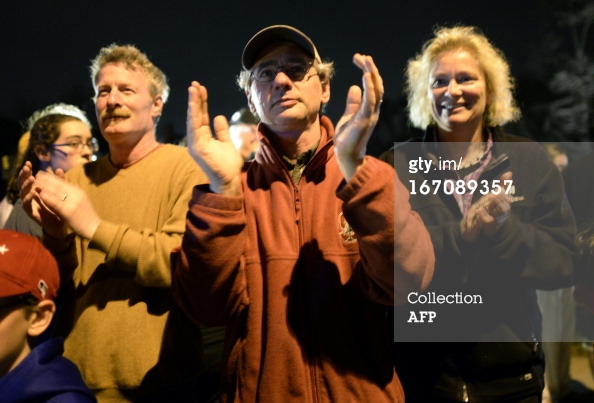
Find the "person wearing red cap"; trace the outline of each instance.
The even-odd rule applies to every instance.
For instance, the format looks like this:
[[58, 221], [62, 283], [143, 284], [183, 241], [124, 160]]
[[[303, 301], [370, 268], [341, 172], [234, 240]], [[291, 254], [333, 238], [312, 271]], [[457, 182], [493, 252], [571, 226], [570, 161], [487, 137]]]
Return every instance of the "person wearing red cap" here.
[[29, 402], [96, 402], [95, 397], [85, 384], [77, 367], [70, 361], [62, 356], [63, 348], [63, 340], [59, 338], [50, 339], [35, 345], [36, 340], [51, 324], [56, 308], [54, 301], [60, 284], [58, 267], [55, 259], [36, 237], [9, 230], [0, 230], [0, 400], [4, 403]]
[[247, 170], [242, 172], [243, 161], [230, 140], [227, 120], [222, 116], [214, 117], [215, 138], [210, 127], [206, 88], [194, 81], [189, 89], [188, 144], [190, 153], [210, 178], [209, 186], [195, 186], [181, 248], [173, 257], [177, 264], [172, 281], [175, 299], [192, 319], [207, 326], [227, 325], [225, 366], [222, 383], [222, 402], [404, 402], [403, 392], [391, 358], [392, 340], [388, 335], [393, 322], [386, 312], [389, 306], [405, 303], [408, 293], [425, 289], [432, 276], [434, 257], [430, 238], [419, 216], [410, 209], [407, 191], [390, 165], [366, 155], [366, 145], [377, 122], [384, 89], [378, 69], [370, 56], [355, 54], [352, 61], [362, 72], [363, 89], [353, 85], [348, 93], [345, 113], [335, 127], [321, 111], [329, 100], [333, 63], [323, 61], [310, 38], [293, 27], [278, 24], [259, 31], [244, 47], [239, 85], [245, 92], [250, 109], [261, 119], [258, 128], [260, 147]]
[[156, 137], [156, 127], [169, 94], [168, 78], [146, 55], [133, 45], [112, 44], [101, 49], [90, 66], [98, 126], [108, 145], [108, 153], [94, 161], [71, 168], [63, 177], [42, 170], [33, 176], [30, 163], [22, 169], [19, 178], [23, 207], [43, 228], [43, 243], [58, 260], [63, 283], [61, 305], [53, 333], [65, 337], [64, 354], [80, 368], [86, 382], [100, 402], [197, 401], [203, 396], [217, 393], [204, 369], [201, 330], [181, 313], [174, 303], [171, 294], [171, 250], [180, 245], [185, 226], [185, 218], [193, 184], [206, 182], [206, 177], [194, 162], [184, 147], [159, 143]]

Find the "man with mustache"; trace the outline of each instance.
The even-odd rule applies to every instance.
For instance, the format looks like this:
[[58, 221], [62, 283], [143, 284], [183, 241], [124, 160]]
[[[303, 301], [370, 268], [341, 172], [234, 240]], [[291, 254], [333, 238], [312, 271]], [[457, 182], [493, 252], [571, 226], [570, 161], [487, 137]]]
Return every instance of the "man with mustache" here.
[[376, 124], [384, 89], [379, 72], [371, 56], [355, 54], [352, 61], [362, 72], [363, 90], [355, 85], [349, 90], [345, 112], [336, 127], [320, 112], [329, 100], [333, 63], [321, 59], [312, 41], [304, 33], [288, 25], [265, 27], [248, 42], [243, 53], [239, 83], [246, 95], [250, 108], [259, 118], [258, 135], [261, 146], [246, 171], [242, 172], [243, 161], [230, 139], [228, 122], [222, 115], [214, 118], [215, 139], [210, 128], [206, 88], [194, 81], [189, 90], [188, 125], [188, 148], [196, 161], [209, 176], [209, 186], [195, 186], [181, 252], [174, 273], [173, 290], [177, 301], [192, 318], [204, 325], [227, 325], [225, 366], [222, 390], [222, 402], [404, 402], [403, 392], [390, 358], [392, 318], [387, 315], [387, 306], [405, 303], [407, 293], [424, 289], [430, 281], [433, 268], [433, 253], [429, 235], [418, 215], [410, 210], [407, 192], [391, 166], [365, 154], [366, 144]]
[[58, 260], [63, 284], [60, 294], [62, 310], [54, 332], [65, 337], [65, 355], [78, 365], [88, 386], [94, 391], [99, 401], [184, 402], [203, 401], [206, 390], [199, 385], [202, 371], [200, 330], [175, 309], [170, 292], [171, 278], [170, 251], [180, 245], [192, 186], [205, 182], [206, 177], [191, 159], [185, 148], [157, 142], [155, 128], [169, 93], [166, 76], [142, 52], [130, 45], [114, 45], [102, 48], [90, 67], [95, 94], [96, 113], [100, 130], [109, 147], [109, 153], [96, 161], [71, 170], [65, 175], [42, 172], [33, 177], [27, 165], [21, 172], [19, 182], [25, 209], [44, 229], [44, 243]]

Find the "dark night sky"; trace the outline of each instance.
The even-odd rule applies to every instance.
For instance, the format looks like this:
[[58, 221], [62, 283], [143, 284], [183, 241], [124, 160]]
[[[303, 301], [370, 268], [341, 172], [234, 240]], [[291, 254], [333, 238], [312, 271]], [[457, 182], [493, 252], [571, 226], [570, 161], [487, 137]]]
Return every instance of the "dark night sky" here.
[[136, 44], [168, 75], [172, 91], [158, 129], [160, 136], [169, 127], [176, 136], [184, 134], [187, 86], [195, 78], [209, 88], [211, 117], [217, 114], [229, 115], [245, 103], [245, 98], [233, 82], [240, 68], [240, 55], [245, 43], [253, 33], [267, 25], [282, 23], [296, 26], [313, 38], [323, 58], [336, 61], [337, 75], [332, 84], [332, 99], [326, 111], [335, 122], [342, 112], [348, 85], [360, 83], [360, 75], [350, 61], [355, 52], [372, 54], [385, 81], [387, 99], [400, 100], [403, 70], [408, 59], [418, 52], [436, 24], [462, 23], [479, 26], [495, 44], [507, 54], [514, 76], [525, 76], [534, 45], [541, 41], [549, 14], [546, 0], [516, 0], [488, 1], [382, 0], [229, 2], [208, 0], [130, 1], [21, 0], [0, 2], [0, 118], [24, 120], [36, 109], [55, 102], [73, 103], [86, 110], [95, 123], [91, 98], [93, 94], [88, 72], [89, 62], [101, 47], [113, 42]]

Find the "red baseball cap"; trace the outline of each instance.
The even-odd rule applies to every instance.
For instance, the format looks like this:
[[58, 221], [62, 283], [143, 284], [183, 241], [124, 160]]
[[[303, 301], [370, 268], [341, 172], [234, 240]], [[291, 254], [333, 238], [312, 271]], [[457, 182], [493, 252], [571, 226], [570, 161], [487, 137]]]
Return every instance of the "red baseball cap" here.
[[29, 235], [9, 230], [0, 230], [0, 297], [6, 297], [30, 293], [39, 300], [55, 298], [60, 284], [58, 266], [56, 260], [37, 238]]

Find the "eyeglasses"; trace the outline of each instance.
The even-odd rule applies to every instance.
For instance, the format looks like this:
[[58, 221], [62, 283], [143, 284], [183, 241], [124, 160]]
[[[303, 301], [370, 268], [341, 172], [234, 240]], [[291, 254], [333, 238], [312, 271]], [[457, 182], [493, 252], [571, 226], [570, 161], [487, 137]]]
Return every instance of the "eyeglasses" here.
[[84, 146], [86, 146], [90, 149], [92, 153], [97, 153], [99, 150], [99, 144], [96, 138], [91, 138], [88, 142], [83, 142], [82, 140], [78, 140], [74, 139], [66, 143], [54, 144], [50, 145], [50, 147], [54, 147], [67, 146], [76, 151], [77, 152], [81, 152]]
[[277, 66], [268, 64], [255, 67], [251, 73], [251, 77], [256, 81], [261, 82], [270, 82], [274, 80], [278, 74], [281, 71], [293, 81], [296, 82], [303, 80], [313, 65], [313, 61], [309, 62], [298, 62], [291, 62], [281, 66]]

